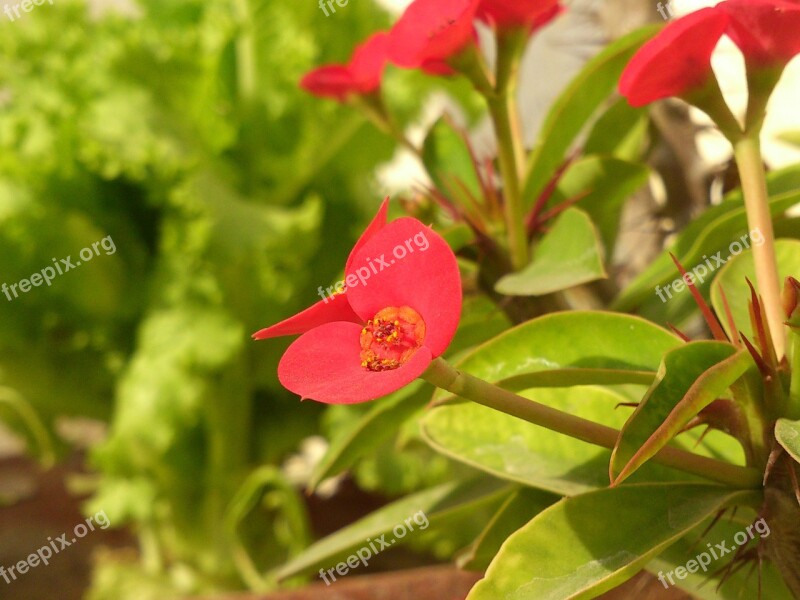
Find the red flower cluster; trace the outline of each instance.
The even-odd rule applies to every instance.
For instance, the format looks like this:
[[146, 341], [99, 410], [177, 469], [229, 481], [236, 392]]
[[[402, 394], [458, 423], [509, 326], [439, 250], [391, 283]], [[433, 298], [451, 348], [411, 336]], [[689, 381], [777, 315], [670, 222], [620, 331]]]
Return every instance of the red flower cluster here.
[[620, 93], [634, 106], [642, 106], [659, 99], [684, 95], [703, 88], [712, 76], [711, 55], [722, 34], [728, 34], [743, 53], [749, 69], [773, 68], [781, 69], [796, 55], [800, 53], [800, 4], [779, 0], [726, 0], [713, 7], [694, 12], [669, 24], [655, 37], [643, 46], [626, 67], [619, 84]]
[[352, 95], [364, 95], [378, 90], [386, 61], [404, 68], [419, 68], [429, 73], [444, 75], [454, 73], [450, 63], [454, 57], [476, 42], [477, 36], [474, 24], [477, 18], [501, 30], [524, 28], [531, 33], [548, 23], [562, 11], [558, 0], [414, 0], [389, 32], [377, 34], [358, 47], [349, 63], [323, 66], [307, 73], [300, 86], [315, 95], [343, 101]]
[[[387, 200], [351, 252], [345, 267], [345, 280], [355, 279], [358, 267], [372, 263], [371, 256], [391, 266], [387, 269], [374, 272], [367, 285], [355, 286], [300, 313], [253, 335], [256, 340], [285, 335], [303, 334], [285, 351], [278, 368], [278, 377], [284, 387], [302, 396], [330, 404], [358, 403], [381, 397], [406, 385], [422, 374], [433, 359], [444, 352], [456, 331], [461, 311], [461, 280], [455, 256], [445, 240], [416, 219], [405, 217], [386, 224]], [[424, 253], [412, 252], [399, 259], [396, 251], [406, 241], [421, 235], [429, 242]]]

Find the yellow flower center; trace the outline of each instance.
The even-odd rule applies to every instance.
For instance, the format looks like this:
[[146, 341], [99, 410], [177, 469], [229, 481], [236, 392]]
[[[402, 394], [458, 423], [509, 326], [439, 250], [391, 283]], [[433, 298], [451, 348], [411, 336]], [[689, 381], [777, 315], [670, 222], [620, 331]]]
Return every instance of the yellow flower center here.
[[369, 320], [361, 332], [361, 350], [360, 355], [362, 367], [370, 371], [378, 372], [396, 369], [408, 361], [422, 344], [425, 336], [425, 324], [420, 315], [413, 309], [407, 306], [384, 308]]

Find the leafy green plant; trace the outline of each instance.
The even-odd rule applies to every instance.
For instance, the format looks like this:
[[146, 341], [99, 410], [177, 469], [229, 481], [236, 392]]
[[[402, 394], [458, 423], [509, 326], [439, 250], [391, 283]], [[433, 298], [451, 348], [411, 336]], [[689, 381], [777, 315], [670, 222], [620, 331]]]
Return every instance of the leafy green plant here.
[[[481, 164], [466, 135], [445, 118], [434, 125], [420, 150], [407, 141], [386, 110], [378, 77], [367, 87], [359, 87], [364, 68], [357, 51], [341, 81], [324, 80], [325, 66], [308, 75], [309, 91], [370, 110], [378, 125], [418, 153], [435, 184], [429, 195], [446, 216], [440, 220], [446, 240], [450, 220], [469, 228], [473, 239], [455, 244], [467, 289], [482, 292], [516, 325], [454, 359], [427, 341], [416, 322], [436, 323], [431, 336], [439, 341], [441, 322], [460, 303], [449, 295], [450, 262], [436, 254], [442, 284], [439, 313], [429, 305], [429, 264], [418, 263], [419, 283], [405, 274], [372, 290], [346, 288], [335, 310], [318, 305], [255, 336], [302, 334], [283, 357], [279, 371], [283, 384], [304, 397], [334, 404], [363, 401], [385, 394], [385, 386], [399, 391], [368, 413], [363, 426], [391, 414], [420, 421], [423, 438], [437, 451], [512, 486], [485, 530], [462, 555], [461, 564], [489, 570], [468, 598], [594, 598], [645, 568], [706, 598], [700, 579], [711, 579], [722, 598], [742, 593], [750, 597], [798, 597], [796, 520], [800, 502], [797, 472], [797, 357], [798, 273], [796, 240], [775, 237], [797, 238], [796, 218], [786, 212], [799, 201], [796, 167], [766, 175], [758, 146], [765, 105], [786, 63], [800, 48], [783, 31], [764, 25], [775, 17], [768, 2], [740, 2], [702, 11], [661, 31], [645, 28], [616, 41], [594, 58], [554, 104], [532, 150], [522, 147], [516, 114], [518, 61], [528, 36], [545, 21], [527, 22], [532, 3], [510, 8], [498, 0], [437, 6], [426, 0], [416, 0], [388, 34], [386, 61], [402, 67], [454, 72], [466, 78], [484, 100], [496, 134], [497, 163]], [[643, 105], [675, 95], [707, 112], [732, 144], [742, 187], [687, 227], [669, 249], [613, 300], [589, 283], [608, 277], [606, 262], [619, 236], [620, 211], [626, 199], [645, 182], [649, 170], [638, 162], [645, 132]], [[744, 121], [737, 121], [726, 105], [709, 63], [713, 42], [727, 30], [746, 55], [751, 104]], [[274, 573], [279, 579], [310, 571], [345, 555], [369, 522], [371, 536], [392, 531], [392, 512], [381, 511], [319, 543]], [[354, 465], [346, 456], [361, 456], [376, 436], [355, 430], [332, 447], [313, 483]], [[380, 212], [351, 253], [345, 276], [367, 252], [390, 251], [399, 222], [388, 223]], [[401, 373], [418, 373], [420, 362], [428, 367], [418, 376], [438, 388], [425, 414], [400, 413], [398, 401], [407, 393]], [[351, 374], [358, 357], [342, 353], [328, 366], [323, 334], [346, 329], [360, 323], [362, 379]], [[686, 546], [705, 544], [710, 550], [723, 534], [737, 541], [733, 554], [696, 578], [699, 565]], [[475, 17], [493, 27], [499, 55], [492, 69], [485, 64], [468, 32]], [[675, 327], [672, 333], [660, 325], [672, 317], [680, 324], [700, 315], [713, 340], [692, 340]], [[729, 248], [732, 260], [702, 281], [691, 268]], [[658, 289], [675, 279], [687, 293], [667, 308], [656, 303]], [[577, 307], [574, 299], [587, 297], [590, 305], [640, 311], [657, 320], [599, 310], [551, 311]], [[660, 68], [658, 61], [676, 39], [685, 58]], [[301, 375], [297, 367], [308, 359], [319, 363], [319, 372]], [[731, 509], [739, 517], [720, 529], [713, 526]], [[793, 22], [800, 13], [791, 6], [774, 9]], [[617, 83], [631, 106], [609, 97]], [[739, 572], [747, 564], [760, 573], [756, 579]], [[420, 353], [391, 354], [416, 343]], [[416, 316], [385, 322], [384, 313]], [[755, 34], [744, 27], [760, 14]], [[614, 409], [634, 405], [632, 414]]]

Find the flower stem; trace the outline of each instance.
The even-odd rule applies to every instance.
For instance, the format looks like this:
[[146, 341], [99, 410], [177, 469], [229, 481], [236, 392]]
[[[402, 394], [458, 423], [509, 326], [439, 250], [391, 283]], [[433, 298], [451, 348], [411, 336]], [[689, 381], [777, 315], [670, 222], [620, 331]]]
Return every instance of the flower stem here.
[[423, 161], [422, 150], [416, 146], [407, 138], [405, 134], [392, 118], [387, 109], [379, 93], [355, 96], [351, 102], [364, 113], [364, 115], [382, 132], [392, 137], [403, 147], [410, 151], [421, 161]]
[[526, 159], [517, 101], [517, 92], [520, 64], [528, 39], [527, 31], [513, 31], [498, 33], [498, 47], [494, 94], [486, 97], [497, 140], [499, 168], [503, 179], [505, 214], [512, 268], [517, 272], [528, 265], [529, 259], [528, 239], [523, 211], [522, 192], [522, 182], [525, 175]]
[[519, 271], [529, 263], [528, 245], [521, 192], [521, 183], [524, 171], [524, 153], [515, 106], [515, 85], [509, 85], [496, 97], [488, 99], [488, 104], [497, 139], [499, 167], [503, 181], [505, 218], [509, 239], [509, 246], [512, 265], [515, 271]]
[[[615, 446], [621, 431], [550, 407], [500, 388], [454, 368], [440, 357], [434, 360], [422, 376], [427, 381], [454, 394], [509, 415], [595, 445], [611, 449]], [[652, 458], [656, 462], [724, 484], [741, 488], [758, 488], [761, 484], [761, 475], [754, 469], [734, 465], [667, 446]]]
[[776, 257], [772, 219], [769, 209], [768, 196], [765, 173], [758, 134], [754, 133], [743, 137], [734, 144], [735, 159], [739, 170], [750, 231], [759, 230], [764, 241], [762, 245], [752, 245], [758, 289], [763, 299], [767, 318], [778, 360], [785, 356], [786, 338], [781, 298], [781, 289]]
[[518, 36], [499, 37], [497, 73], [494, 77], [488, 70], [480, 50], [474, 43], [450, 60], [450, 65], [469, 79], [473, 86], [486, 100], [497, 138], [499, 170], [503, 180], [505, 218], [512, 268], [517, 271], [525, 267], [529, 260], [528, 242], [523, 213], [521, 186], [525, 171], [525, 157], [516, 104], [516, 91], [520, 61], [525, 38]]

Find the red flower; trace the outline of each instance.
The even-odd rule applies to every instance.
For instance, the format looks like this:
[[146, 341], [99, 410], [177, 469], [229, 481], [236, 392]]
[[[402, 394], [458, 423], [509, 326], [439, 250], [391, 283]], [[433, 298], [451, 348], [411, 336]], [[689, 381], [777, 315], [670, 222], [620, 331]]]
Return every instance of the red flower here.
[[429, 72], [437, 74], [452, 73], [447, 61], [475, 41], [474, 19], [479, 0], [414, 0], [391, 30], [389, 34], [389, 60], [398, 66], [406, 68], [422, 68]]
[[749, 64], [758, 67], [783, 66], [800, 52], [800, 4], [778, 0], [728, 0], [716, 6], [730, 16], [727, 33], [740, 49]]
[[681, 95], [702, 88], [712, 75], [711, 54], [728, 26], [728, 14], [716, 7], [702, 9], [670, 23], [636, 53], [626, 67], [620, 79], [619, 90], [632, 106], [639, 107], [663, 98]]
[[548, 23], [563, 11], [564, 7], [560, 5], [558, 0], [481, 0], [477, 12], [477, 17], [499, 29], [522, 27], [528, 28], [532, 32]]
[[307, 91], [317, 96], [334, 98], [339, 101], [345, 101], [351, 94], [361, 95], [371, 93], [379, 88], [382, 76], [387, 61], [388, 37], [387, 32], [379, 32], [371, 36], [362, 44], [357, 47], [349, 63], [345, 65], [328, 65], [317, 68], [306, 74], [301, 81], [300, 86]]
[[422, 374], [433, 359], [445, 351], [457, 328], [461, 307], [461, 283], [455, 256], [445, 241], [437, 234], [416, 219], [405, 217], [386, 224], [387, 201], [383, 202], [378, 214], [352, 250], [345, 269], [346, 290], [286, 320], [254, 334], [255, 339], [303, 333], [287, 350], [279, 363], [278, 376], [283, 386], [301, 396], [332, 404], [358, 403], [381, 397], [406, 385]]

